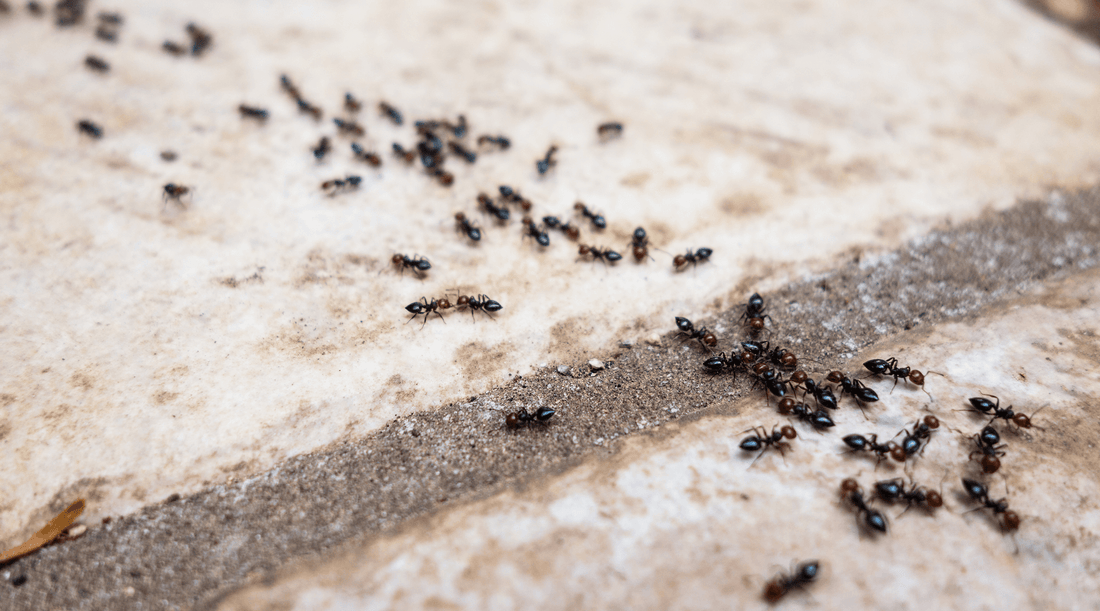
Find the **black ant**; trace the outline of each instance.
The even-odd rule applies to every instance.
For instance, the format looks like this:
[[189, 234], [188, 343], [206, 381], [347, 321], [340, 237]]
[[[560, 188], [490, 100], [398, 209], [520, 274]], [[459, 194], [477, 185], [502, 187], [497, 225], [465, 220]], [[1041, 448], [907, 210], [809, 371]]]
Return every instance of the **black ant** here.
[[[55, 24], [59, 27], [64, 27], [73, 26], [81, 22], [83, 18], [86, 6], [86, 0], [59, 0], [54, 7], [56, 18]], [[0, 12], [10, 12], [10, 7], [5, 1], [1, 6]]]
[[415, 152], [404, 149], [404, 147], [398, 143], [394, 142], [392, 145], [392, 150], [397, 157], [402, 158], [407, 163], [412, 163], [415, 158], [416, 154]]
[[607, 225], [604, 217], [591, 211], [583, 202], [577, 201], [574, 205], [574, 209], [586, 218], [590, 219], [592, 223], [596, 228], [601, 230], [605, 229]]
[[422, 276], [424, 272], [428, 271], [431, 267], [429, 260], [423, 257], [411, 257], [401, 254], [394, 254], [391, 258], [391, 262], [400, 269], [401, 273], [403, 274], [404, 269], [412, 269], [418, 276]]
[[97, 38], [103, 41], [113, 43], [117, 41], [118, 32], [117, 27], [100, 23], [96, 28], [94, 33]]
[[318, 142], [317, 146], [312, 149], [313, 154], [317, 161], [321, 161], [332, 149], [330, 141], [327, 136], [323, 136]]
[[451, 130], [455, 138], [464, 138], [467, 132], [467, 122], [464, 115], [459, 115], [455, 124], [446, 124]]
[[448, 145], [452, 153], [463, 157], [467, 163], [472, 163], [476, 162], [477, 154], [474, 152], [467, 149], [459, 143], [451, 140]]
[[878, 443], [876, 434], [871, 434], [869, 438], [858, 434], [852, 434], [843, 438], [843, 442], [851, 449], [850, 452], [870, 452], [877, 456], [876, 466], [876, 470], [879, 463], [886, 459], [887, 455], [892, 455], [897, 446], [894, 442], [890, 441], [884, 444]]
[[848, 478], [843, 480], [840, 487], [842, 499], [855, 510], [857, 523], [867, 528], [883, 533], [887, 533], [888, 523], [886, 517], [880, 512], [871, 508], [867, 502], [864, 492], [855, 479]]
[[648, 239], [647, 234], [644, 228], [639, 226], [633, 231], [632, 238], [633, 256], [638, 263], [643, 262], [647, 257], [653, 259], [648, 252]]
[[972, 500], [983, 505], [972, 510], [990, 509], [995, 517], [1001, 515], [1000, 524], [1003, 531], [1015, 531], [1020, 527], [1021, 519], [1017, 513], [1009, 509], [1007, 498], [1003, 498], [996, 501], [990, 499], [985, 485], [977, 481], [963, 478], [962, 482], [965, 490]]
[[380, 156], [373, 152], [364, 150], [362, 146], [357, 143], [351, 143], [351, 150], [356, 158], [363, 161], [376, 168], [382, 166], [382, 160]]
[[440, 311], [453, 307], [448, 299], [444, 298], [438, 300], [433, 298], [430, 302], [423, 296], [420, 301], [409, 304], [405, 309], [413, 315], [406, 324], [412, 321], [418, 316], [423, 315], [424, 319], [423, 328], [430, 314], [434, 313], [446, 322]]
[[498, 188], [503, 199], [508, 202], [517, 204], [526, 212], [530, 210], [532, 206], [532, 203], [508, 185], [500, 185]]
[[701, 248], [694, 251], [688, 249], [685, 254], [675, 256], [673, 260], [674, 268], [678, 271], [682, 271], [690, 263], [693, 267], [699, 263], [708, 261], [714, 251], [709, 248]]
[[921, 420], [914, 424], [912, 433], [906, 427], [895, 436], [905, 433], [901, 443], [891, 453], [891, 457], [900, 462], [904, 462], [907, 458], [923, 452], [932, 434], [940, 425], [939, 419], [932, 415], [927, 415]]
[[333, 121], [339, 132], [359, 137], [364, 136], [366, 132], [363, 127], [356, 122], [351, 120], [346, 120], [338, 118], [333, 118]]
[[887, 359], [873, 359], [865, 362], [864, 367], [868, 369], [873, 375], [881, 375], [892, 376], [895, 380], [894, 385], [891, 390], [896, 386], [899, 380], [905, 379], [922, 389], [925, 393], [930, 395], [924, 387], [925, 375], [921, 371], [913, 369], [909, 367], [899, 367], [897, 358], [893, 357]]
[[875, 483], [875, 496], [889, 503], [900, 501], [905, 502], [908, 506], [897, 517], [899, 518], [914, 506], [920, 506], [930, 513], [944, 505], [941, 493], [918, 485], [911, 479], [907, 490], [904, 481], [900, 477]]
[[505, 423], [509, 428], [517, 428], [521, 425], [525, 425], [534, 422], [543, 423], [547, 423], [555, 413], [554, 409], [547, 407], [541, 407], [534, 411], [534, 413], [530, 413], [523, 407], [517, 412], [506, 414]]
[[456, 307], [465, 307], [469, 309], [472, 319], [474, 316], [474, 311], [483, 311], [492, 318], [491, 314], [501, 311], [503, 307], [500, 303], [483, 294], [478, 296], [466, 295], [457, 296]]
[[822, 409], [814, 410], [808, 405], [804, 403], [796, 402], [792, 397], [782, 397], [777, 404], [777, 411], [783, 415], [789, 415], [809, 424], [817, 431], [821, 431], [836, 426], [830, 416]]
[[814, 396], [817, 403], [829, 409], [834, 410], [838, 409], [838, 405], [837, 400], [830, 387], [817, 383], [812, 379], [807, 377], [802, 384], [805, 392]]
[[580, 245], [578, 252], [582, 257], [591, 256], [592, 260], [602, 260], [612, 264], [621, 260], [621, 255], [614, 251], [586, 245]]
[[525, 216], [522, 220], [524, 227], [524, 236], [525, 238], [529, 237], [534, 238], [539, 245], [544, 247], [549, 246], [550, 240], [548, 235], [541, 226], [537, 225], [529, 216]]
[[765, 356], [770, 348], [770, 343], [767, 341], [759, 341], [751, 340], [741, 342], [741, 346], [748, 355], [751, 355], [751, 361], [754, 362]]
[[255, 119], [261, 122], [267, 121], [269, 115], [268, 110], [243, 104], [240, 104], [238, 108], [239, 112], [243, 118], [248, 118]]
[[403, 121], [402, 115], [395, 107], [383, 101], [379, 103], [379, 109], [381, 113], [386, 116], [397, 125], [402, 125]]
[[483, 135], [478, 137], [477, 142], [478, 146], [486, 144], [498, 146], [501, 150], [507, 150], [510, 146], [510, 140], [502, 135], [498, 136]]
[[103, 128], [91, 121], [86, 119], [84, 120], [80, 120], [77, 124], [78, 130], [82, 133], [87, 135], [95, 139], [100, 139], [103, 135]]
[[507, 221], [510, 217], [509, 210], [505, 207], [496, 205], [490, 196], [484, 193], [479, 193], [477, 197], [478, 202], [483, 211], [495, 217], [500, 221]]
[[171, 150], [165, 150], [160, 152], [160, 156], [162, 160], [168, 162], [172, 162], [176, 160], [178, 156], [176, 152]]
[[358, 113], [361, 109], [362, 105], [360, 101], [355, 98], [350, 92], [345, 92], [344, 107], [347, 112], [351, 114]]
[[601, 138], [605, 140], [621, 136], [623, 131], [623, 124], [616, 122], [601, 123], [597, 128], [597, 133]]
[[740, 359], [735, 355], [728, 357], [722, 352], [717, 355], [712, 356], [708, 358], [703, 362], [703, 366], [709, 371], [716, 373], [720, 372], [724, 369], [728, 369], [732, 370], [741, 365]]
[[1008, 447], [1004, 444], [998, 445], [1001, 439], [996, 430], [988, 424], [980, 432], [971, 437], [978, 449], [970, 453], [968, 459], [973, 461], [976, 454], [981, 456], [979, 462], [984, 473], [991, 474], [999, 470], [1001, 464], [1000, 457], [1005, 455], [1003, 448]]
[[110, 70], [110, 65], [104, 60], [96, 56], [87, 55], [84, 62], [87, 68], [104, 74]]
[[709, 351], [710, 347], [716, 346], [718, 342], [716, 335], [708, 330], [705, 326], [700, 326], [697, 330], [689, 319], [676, 316], [675, 321], [680, 332], [687, 337], [684, 341], [689, 341], [696, 338], [704, 348]]
[[342, 179], [331, 179], [323, 182], [320, 187], [323, 191], [328, 191], [330, 196], [334, 196], [338, 192], [358, 189], [361, 184], [361, 177], [354, 175], [349, 175]]
[[984, 395], [996, 399], [996, 403], [990, 401], [984, 397], [976, 397], [968, 399], [974, 409], [961, 411], [969, 411], [992, 416], [990, 424], [997, 419], [1003, 419], [1019, 428], [1036, 428], [1042, 430], [1042, 428], [1032, 424], [1031, 417], [1043, 409], [1037, 410], [1030, 416], [1020, 413], [1015, 413], [1012, 409], [1011, 405], [1003, 409], [999, 407], [999, 397], [992, 395]]
[[777, 603], [793, 589], [802, 589], [807, 585], [815, 581], [819, 572], [819, 561], [811, 560], [800, 564], [788, 575], [780, 573], [765, 584], [763, 595], [766, 601], [773, 604]]
[[579, 240], [580, 233], [579, 229], [568, 222], [563, 223], [557, 216], [545, 216], [542, 220], [547, 227], [561, 230], [570, 240], [575, 241]]
[[849, 394], [855, 399], [865, 418], [866, 418], [866, 413], [863, 406], [867, 402], [876, 402], [880, 399], [874, 390], [867, 387], [859, 380], [854, 380], [839, 371], [832, 371], [826, 377], [826, 381], [841, 385], [841, 394]]
[[162, 44], [162, 50], [169, 54], [177, 57], [186, 54], [186, 49], [178, 43], [171, 41], [164, 41]]
[[193, 22], [187, 24], [185, 29], [191, 38], [192, 42], [191, 50], [191, 54], [196, 57], [200, 56], [209, 48], [212, 43], [213, 38], [211, 34]]
[[473, 224], [466, 216], [463, 212], [458, 212], [454, 216], [458, 230], [466, 234], [469, 239], [476, 242], [481, 240], [481, 230]]
[[742, 440], [738, 447], [747, 452], [760, 451], [749, 467], [750, 469], [768, 449], [773, 447], [783, 455], [783, 446], [790, 446], [784, 439], [795, 439], [797, 434], [794, 428], [788, 425], [780, 427], [777, 424], [769, 435], [763, 427], [754, 427], [745, 432], [751, 431], [754, 433]]
[[544, 158], [536, 161], [536, 168], [540, 175], [544, 175], [550, 168], [556, 165], [556, 160], [553, 158], [558, 149], [557, 145], [551, 145], [545, 155]]
[[171, 201], [184, 208], [181, 198], [190, 192], [190, 187], [173, 183], [169, 183], [163, 186], [163, 197], [167, 206], [167, 202]]
[[764, 312], [766, 306], [764, 300], [758, 293], [754, 293], [750, 297], [748, 302], [745, 306], [745, 312], [740, 316], [738, 320], [745, 320], [747, 325], [753, 331], [758, 331], [765, 328], [764, 320], [772, 318]]
[[782, 380], [777, 371], [765, 362], [758, 362], [753, 366], [751, 370], [758, 382], [762, 384], [765, 390], [765, 399], [769, 394], [780, 398], [785, 397], [789, 382]]
[[322, 117], [322, 110], [318, 107], [310, 103], [306, 100], [302, 98], [297, 98], [296, 101], [299, 111], [303, 113], [311, 115], [315, 121], [319, 121]]

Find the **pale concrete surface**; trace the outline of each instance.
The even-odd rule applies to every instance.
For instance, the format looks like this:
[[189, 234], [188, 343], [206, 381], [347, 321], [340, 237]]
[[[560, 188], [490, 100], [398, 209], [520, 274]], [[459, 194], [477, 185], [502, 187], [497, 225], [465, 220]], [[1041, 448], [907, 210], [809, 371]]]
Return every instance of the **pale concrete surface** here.
[[[1100, 510], [1094, 501], [1100, 489], [1095, 463], [1099, 430], [1094, 407], [1100, 392], [1100, 274], [1092, 272], [1021, 297], [972, 322], [945, 324], [874, 346], [848, 364], [855, 371], [866, 358], [891, 356], [945, 373], [926, 382], [934, 401], [910, 385], [888, 394], [889, 380], [873, 384], [884, 396], [869, 423], [851, 406], [835, 414], [836, 432], [819, 435], [802, 426], [785, 458], [771, 452], [749, 468], [753, 455], [737, 448], [746, 428], [782, 421], [756, 394], [728, 408], [736, 415], [708, 416], [684, 425], [668, 424], [654, 435], [630, 437], [612, 457], [596, 457], [560, 476], [408, 524], [398, 532], [316, 566], [289, 572], [271, 584], [255, 585], [222, 603], [222, 611], [396, 609], [747, 609], [768, 607], [760, 597], [764, 581], [795, 559], [819, 558], [827, 569], [808, 596], [792, 593], [784, 607], [826, 609], [1087, 609], [1100, 605]], [[983, 513], [962, 514], [974, 506], [961, 491], [960, 476], [975, 477], [975, 465], [965, 462], [974, 445], [967, 439], [989, 420], [956, 411], [981, 392], [994, 392], [1023, 413], [1046, 407], [1033, 420], [1045, 430], [1003, 435], [1010, 506], [1024, 518], [1014, 542]], [[856, 475], [868, 491], [873, 481], [910, 476], [936, 491], [942, 481], [946, 508], [933, 517], [915, 509], [893, 523], [887, 536], [862, 536], [850, 512], [837, 502], [840, 480]], [[846, 454], [839, 438], [850, 433], [876, 433], [886, 439], [930, 412], [943, 422], [921, 458], [908, 470]], [[997, 476], [989, 480], [995, 499], [1005, 496], [1005, 484]]]

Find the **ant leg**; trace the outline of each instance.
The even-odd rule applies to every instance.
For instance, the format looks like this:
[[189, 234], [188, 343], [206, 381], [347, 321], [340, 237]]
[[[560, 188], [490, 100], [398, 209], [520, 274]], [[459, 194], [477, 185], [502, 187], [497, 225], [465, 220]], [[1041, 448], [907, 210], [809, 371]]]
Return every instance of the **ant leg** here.
[[766, 445], [752, 462], [746, 470], [751, 469], [756, 463], [764, 454], [770, 446]]

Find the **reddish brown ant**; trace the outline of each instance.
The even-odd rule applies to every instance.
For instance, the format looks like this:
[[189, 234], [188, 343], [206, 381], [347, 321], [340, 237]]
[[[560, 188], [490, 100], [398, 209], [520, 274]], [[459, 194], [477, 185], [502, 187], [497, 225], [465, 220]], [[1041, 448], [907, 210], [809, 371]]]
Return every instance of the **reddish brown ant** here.
[[909, 367], [899, 367], [897, 358], [892, 357], [888, 359], [872, 359], [864, 363], [864, 367], [874, 375], [879, 375], [892, 376], [895, 381], [891, 391], [895, 388], [899, 380], [907, 380], [917, 386], [923, 391], [931, 397], [931, 396], [924, 387], [925, 374], [918, 370], [912, 369]]
[[534, 413], [530, 413], [523, 407], [517, 412], [510, 413], [506, 415], [505, 422], [506, 426], [513, 429], [523, 425], [529, 424], [534, 422], [546, 424], [555, 413], [554, 409], [547, 407], [541, 407], [534, 411]]
[[419, 277], [423, 277], [423, 274], [431, 268], [430, 262], [425, 257], [412, 257], [402, 254], [394, 254], [391, 259], [392, 264], [396, 266], [403, 275], [404, 269], [410, 269]]
[[644, 228], [639, 226], [634, 231], [632, 235], [632, 241], [633, 255], [636, 261], [640, 263], [644, 261], [647, 257], [652, 260], [653, 259], [648, 252], [648, 239], [647, 234]]
[[739, 445], [740, 449], [747, 452], [760, 451], [749, 467], [750, 469], [768, 449], [774, 447], [783, 456], [783, 446], [790, 446], [785, 440], [795, 439], [797, 434], [794, 428], [788, 425], [781, 426], [775, 425], [770, 434], [762, 427], [754, 427], [744, 432], [752, 431], [753, 434], [743, 439]]
[[397, 125], [402, 125], [403, 121], [402, 115], [396, 108], [384, 101], [379, 103], [380, 113], [386, 116]]
[[888, 528], [887, 518], [880, 512], [870, 507], [862, 489], [854, 478], [847, 478], [841, 482], [840, 488], [842, 500], [856, 511], [856, 522], [861, 526], [882, 533], [886, 533]]
[[558, 149], [559, 148], [555, 145], [550, 146], [545, 155], [542, 159], [536, 161], [536, 168], [540, 175], [544, 175], [551, 167], [555, 166], [557, 162], [554, 156]]
[[254, 119], [262, 123], [267, 120], [269, 115], [268, 110], [243, 104], [239, 104], [238, 110], [242, 118], [247, 118]]
[[1009, 509], [1007, 498], [1003, 498], [996, 501], [990, 499], [985, 485], [975, 480], [962, 478], [964, 489], [971, 499], [982, 505], [970, 511], [977, 511], [983, 509], [991, 509], [993, 517], [1000, 516], [1000, 525], [1003, 531], [1015, 531], [1020, 527], [1021, 519], [1017, 513]]
[[597, 134], [601, 139], [606, 140], [613, 138], [620, 137], [623, 132], [623, 124], [616, 122], [601, 123], [597, 128]]
[[592, 261], [599, 260], [613, 264], [617, 262], [622, 258], [620, 254], [611, 250], [585, 245], [580, 245], [578, 252], [581, 257], [591, 257]]
[[406, 324], [410, 322], [420, 315], [424, 316], [423, 328], [430, 314], [434, 313], [438, 316], [445, 322], [445, 320], [440, 311], [453, 307], [448, 299], [444, 298], [438, 300], [433, 298], [430, 302], [423, 296], [420, 301], [409, 304], [405, 309], [413, 315]]
[[763, 595], [767, 602], [773, 604], [777, 603], [793, 589], [802, 589], [807, 585], [815, 581], [819, 572], [819, 561], [811, 560], [800, 564], [789, 574], [780, 573], [765, 584]]
[[999, 470], [1002, 462], [998, 459], [1006, 454], [1002, 449], [1008, 447], [1004, 444], [1000, 444], [1000, 436], [992, 426], [986, 425], [981, 432], [971, 437], [978, 449], [970, 453], [968, 459], [973, 462], [975, 455], [981, 456], [979, 463], [984, 473], [991, 474]]
[[765, 319], [770, 319], [771, 317], [764, 313], [766, 306], [763, 298], [757, 293], [753, 293], [750, 297], [748, 302], [745, 306], [745, 312], [740, 316], [738, 320], [745, 320], [747, 325], [753, 332], [765, 329]]
[[716, 335], [708, 330], [705, 326], [700, 326], [697, 330], [689, 319], [676, 316], [675, 321], [680, 333], [685, 336], [684, 341], [689, 341], [694, 338], [699, 341], [701, 346], [705, 349], [709, 351], [711, 347], [717, 346], [718, 340]]
[[544, 247], [549, 246], [550, 240], [548, 235], [541, 226], [536, 224], [529, 216], [525, 216], [522, 220], [524, 227], [523, 238], [534, 238], [539, 245]]
[[935, 509], [943, 506], [943, 501], [941, 493], [918, 485], [911, 479], [907, 490], [904, 481], [899, 477], [894, 479], [876, 482], [875, 487], [875, 496], [889, 503], [900, 501], [905, 502], [908, 506], [895, 519], [899, 518], [914, 506], [923, 507], [928, 513], [933, 513]]
[[975, 397], [968, 399], [974, 409], [962, 411], [969, 411], [986, 415], [992, 415], [991, 423], [998, 419], [1003, 419], [1019, 428], [1035, 428], [1044, 430], [1036, 425], [1031, 422], [1031, 417], [1046, 407], [1041, 408], [1029, 416], [1021, 413], [1014, 412], [1011, 405], [1006, 408], [999, 408], [999, 397], [992, 395], [984, 395], [996, 399], [996, 403], [990, 401], [984, 397]]
[[471, 240], [475, 242], [480, 241], [481, 237], [480, 229], [469, 220], [464, 213], [458, 211], [455, 215], [457, 229], [466, 235]]
[[380, 156], [373, 152], [364, 150], [362, 146], [357, 143], [351, 143], [351, 149], [355, 158], [363, 161], [373, 167], [380, 167], [382, 164], [382, 160]]
[[673, 260], [673, 264], [676, 271], [682, 271], [690, 263], [693, 267], [699, 263], [708, 261], [714, 251], [709, 248], [701, 248], [694, 251], [688, 249], [685, 254], [675, 256]]
[[110, 65], [104, 60], [96, 56], [89, 55], [84, 59], [85, 66], [91, 70], [102, 73], [107, 73], [110, 69]]
[[918, 454], [922, 454], [932, 434], [940, 425], [939, 419], [932, 415], [927, 415], [921, 420], [914, 423], [912, 432], [907, 428], [902, 429], [895, 437], [904, 433], [903, 441], [891, 451], [891, 457], [898, 462], [904, 462], [910, 457]]
[[577, 201], [574, 205], [574, 210], [589, 219], [596, 228], [602, 230], [606, 228], [606, 221], [604, 217], [591, 211], [583, 202]]
[[456, 307], [465, 307], [469, 310], [473, 319], [475, 311], [481, 311], [491, 318], [491, 315], [502, 310], [503, 306], [498, 302], [490, 298], [486, 295], [482, 294], [477, 296], [469, 295], [461, 295], [457, 297], [456, 303]]

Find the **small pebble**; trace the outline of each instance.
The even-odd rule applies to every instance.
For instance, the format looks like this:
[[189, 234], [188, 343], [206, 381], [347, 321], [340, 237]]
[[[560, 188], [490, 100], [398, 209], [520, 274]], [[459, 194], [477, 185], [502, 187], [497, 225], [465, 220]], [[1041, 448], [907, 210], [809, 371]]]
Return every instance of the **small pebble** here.
[[133, 586], [128, 586], [123, 590], [123, 594], [126, 596], [134, 596], [136, 592], [135, 588], [131, 587]]
[[569, 376], [571, 372], [570, 366], [562, 365], [558, 366], [556, 370], [558, 374], [565, 376]]
[[628, 349], [633, 347], [635, 342], [632, 340], [623, 340], [619, 342], [619, 345], [624, 348], [628, 348]]
[[597, 359], [591, 359], [588, 363], [589, 367], [594, 371], [598, 371], [605, 368], [605, 364], [601, 360]]
[[652, 346], [658, 346], [660, 343], [660, 336], [654, 332], [645, 339], [646, 343]]
[[68, 529], [67, 533], [68, 537], [73, 538], [77, 538], [83, 535], [87, 530], [87, 526], [83, 524], [76, 524]]

